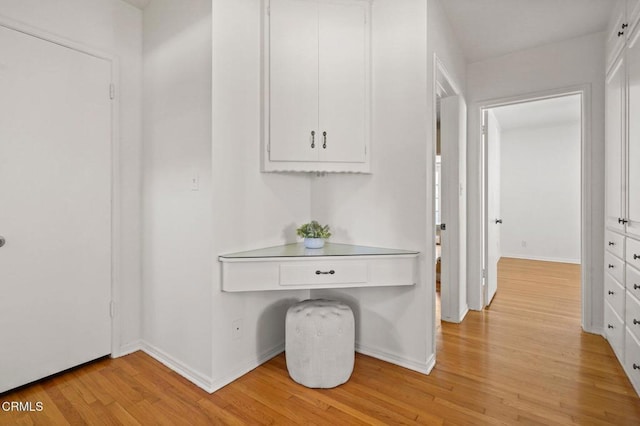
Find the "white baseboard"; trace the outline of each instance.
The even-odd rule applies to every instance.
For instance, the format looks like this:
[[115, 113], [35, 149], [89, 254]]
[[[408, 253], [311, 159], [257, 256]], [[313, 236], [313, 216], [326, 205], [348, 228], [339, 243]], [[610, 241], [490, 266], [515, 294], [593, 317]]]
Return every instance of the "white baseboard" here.
[[211, 378], [191, 368], [180, 361], [177, 360], [158, 348], [144, 341], [140, 341], [140, 349], [161, 363], [182, 376], [204, 390], [210, 393], [212, 392], [213, 384]]
[[209, 389], [206, 389], [210, 394], [220, 389], [269, 360], [283, 352], [285, 347], [284, 341], [275, 346], [246, 361], [232, 372], [214, 380], [212, 382]]
[[135, 341], [122, 345], [116, 353], [112, 353], [112, 357], [115, 358], [125, 356], [138, 351], [142, 349], [142, 340], [135, 340]]
[[429, 374], [435, 365], [435, 355], [432, 354], [426, 362], [422, 362], [410, 359], [394, 354], [389, 353], [375, 348], [368, 347], [358, 343], [355, 346], [356, 351], [362, 354], [370, 356], [381, 360], [393, 364], [424, 374]]
[[501, 254], [501, 258], [512, 258], [530, 260], [544, 261], [560, 263], [581, 264], [581, 260], [572, 258], [558, 258], [552, 257], [538, 256], [515, 254], [505, 254]]
[[458, 324], [462, 322], [468, 313], [469, 311], [469, 306], [465, 304], [463, 311], [459, 313], [457, 318], [449, 318], [441, 317], [441, 321], [449, 322], [450, 323], [454, 323]]

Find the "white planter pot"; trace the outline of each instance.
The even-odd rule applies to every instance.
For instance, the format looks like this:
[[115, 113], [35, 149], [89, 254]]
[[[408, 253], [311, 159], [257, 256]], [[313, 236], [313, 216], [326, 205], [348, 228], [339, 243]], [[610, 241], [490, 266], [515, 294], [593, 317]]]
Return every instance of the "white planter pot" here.
[[307, 248], [314, 249], [321, 248], [324, 246], [325, 240], [322, 238], [304, 238], [304, 246]]

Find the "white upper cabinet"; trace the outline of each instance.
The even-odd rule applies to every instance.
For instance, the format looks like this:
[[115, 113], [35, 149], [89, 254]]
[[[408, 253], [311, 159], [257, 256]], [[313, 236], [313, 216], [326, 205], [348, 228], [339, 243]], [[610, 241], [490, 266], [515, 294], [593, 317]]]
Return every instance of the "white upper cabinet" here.
[[605, 144], [605, 183], [606, 191], [605, 208], [606, 226], [611, 229], [624, 230], [623, 220], [624, 216], [623, 210], [624, 188], [623, 136], [624, 116], [625, 72], [625, 64], [624, 57], [620, 57], [616, 62], [607, 77], [605, 94], [606, 102], [605, 129], [606, 133]]
[[626, 200], [626, 224], [628, 233], [640, 237], [640, 118], [640, 74], [640, 28], [638, 26], [629, 40], [626, 54], [627, 66], [627, 110], [627, 129], [628, 127], [626, 152], [627, 160], [626, 164], [627, 172], [626, 191], [627, 195]]
[[267, 2], [264, 41], [264, 110], [263, 171], [344, 172], [369, 172], [370, 110], [370, 2], [354, 0], [335, 1], [309, 0], [271, 0]]
[[640, 17], [640, 0], [617, 0], [609, 22], [607, 34], [606, 50], [607, 70], [611, 67], [618, 56], [622, 51], [625, 43], [629, 38]]

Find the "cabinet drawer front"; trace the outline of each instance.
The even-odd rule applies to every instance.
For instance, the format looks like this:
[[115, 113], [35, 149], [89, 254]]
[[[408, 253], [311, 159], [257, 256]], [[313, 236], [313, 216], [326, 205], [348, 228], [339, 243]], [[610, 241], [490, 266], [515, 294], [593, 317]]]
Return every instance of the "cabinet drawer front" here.
[[604, 317], [605, 321], [604, 325], [605, 329], [605, 335], [609, 343], [620, 360], [623, 361], [624, 357], [624, 326], [623, 322], [615, 313], [613, 309], [609, 304], [605, 302], [605, 308]]
[[626, 261], [631, 265], [632, 265], [638, 269], [640, 269], [640, 241], [628, 238], [626, 240], [627, 251], [626, 249]]
[[625, 299], [625, 291], [624, 287], [620, 284], [609, 274], [605, 274], [604, 284], [605, 290], [605, 299], [619, 316], [623, 318]]
[[629, 293], [633, 295], [640, 300], [640, 270], [637, 269], [627, 264], [626, 269], [626, 287]]
[[624, 283], [624, 261], [616, 257], [610, 253], [606, 252], [605, 255], [605, 271], [616, 279], [620, 283]]
[[633, 332], [636, 337], [640, 339], [640, 302], [632, 296], [628, 296], [626, 299], [625, 321], [627, 328]]
[[640, 386], [640, 343], [632, 334], [629, 330], [626, 331], [625, 354], [625, 369], [631, 380], [637, 388]]
[[622, 259], [624, 258], [624, 236], [616, 233], [612, 231], [607, 230], [605, 234], [605, 250], [613, 254]]
[[350, 262], [348, 261], [325, 261], [321, 262], [285, 263], [280, 264], [280, 285], [283, 286], [335, 284], [360, 283], [365, 283], [368, 281], [367, 266], [367, 262], [359, 261]]

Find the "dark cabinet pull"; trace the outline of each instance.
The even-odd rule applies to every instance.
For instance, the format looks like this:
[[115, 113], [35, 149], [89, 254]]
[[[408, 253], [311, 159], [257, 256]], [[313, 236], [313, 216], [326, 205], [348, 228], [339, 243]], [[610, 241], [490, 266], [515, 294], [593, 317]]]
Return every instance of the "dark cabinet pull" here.
[[311, 148], [315, 148], [315, 131], [311, 131]]
[[611, 269], [613, 269], [615, 266], [612, 264], [608, 264], [608, 268]]
[[622, 29], [624, 29], [628, 27], [628, 24], [627, 23], [623, 23], [622, 25]]
[[609, 246], [613, 246], [616, 244], [613, 242], [609, 241], [608, 244]]
[[323, 149], [326, 149], [327, 145], [327, 132], [325, 131], [323, 131]]
[[315, 273], [316, 275], [327, 274], [331, 274], [331, 275], [335, 274], [335, 272], [334, 270], [324, 271], [316, 270]]
[[609, 290], [608, 293], [610, 295], [614, 295], [615, 293], [613, 291]]
[[640, 366], [634, 363], [633, 364], [633, 369], [635, 370], [640, 369]]
[[634, 318], [633, 320], [633, 324], [636, 325], [640, 324], [640, 320], [639, 322], [638, 320]]
[[636, 254], [633, 254], [633, 259], [635, 260], [640, 259], [640, 255]]
[[502, 219], [495, 219], [495, 223], [497, 224], [501, 224], [503, 223]]
[[640, 285], [636, 284], [633, 285], [634, 290], [640, 289]]
[[609, 323], [607, 327], [610, 329], [613, 329], [614, 327], [614, 326], [610, 324]]
[[621, 224], [625, 224], [629, 221], [626, 219], [622, 218], [618, 218], [618, 223]]
[[617, 34], [618, 37], [622, 36], [624, 33], [624, 31], [619, 31]]

